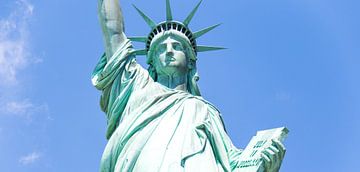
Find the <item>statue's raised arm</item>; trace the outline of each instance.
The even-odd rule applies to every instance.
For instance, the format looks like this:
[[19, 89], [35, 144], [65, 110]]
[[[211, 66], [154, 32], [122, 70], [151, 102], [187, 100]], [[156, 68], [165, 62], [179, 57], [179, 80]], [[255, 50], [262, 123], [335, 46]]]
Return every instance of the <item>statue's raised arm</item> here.
[[106, 137], [109, 138], [113, 133], [122, 117], [122, 113], [118, 113], [123, 111], [128, 102], [129, 96], [136, 90], [135, 87], [142, 86], [140, 81], [142, 81], [146, 79], [143, 74], [145, 70], [139, 65], [136, 62], [131, 43], [126, 37], [124, 33], [124, 23], [122, 14], [118, 0], [98, 0], [98, 13], [105, 43], [105, 52], [102, 57], [101, 57], [92, 74], [92, 84], [102, 92], [100, 103], [101, 109], [106, 113], [108, 126]]
[[99, 18], [103, 33], [105, 44], [107, 57], [110, 58], [124, 41], [126, 41], [126, 37], [124, 33], [124, 22], [123, 17], [120, 6], [119, 5], [119, 0], [98, 0], [98, 10]]

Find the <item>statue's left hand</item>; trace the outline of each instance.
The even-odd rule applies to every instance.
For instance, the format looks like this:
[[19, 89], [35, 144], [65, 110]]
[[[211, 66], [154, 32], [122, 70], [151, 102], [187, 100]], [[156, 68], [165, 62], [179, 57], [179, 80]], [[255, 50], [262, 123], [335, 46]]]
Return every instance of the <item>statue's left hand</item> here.
[[272, 143], [268, 148], [264, 149], [261, 155], [263, 161], [265, 172], [278, 172], [280, 168], [282, 160], [283, 160], [286, 150], [284, 146], [279, 140], [273, 138]]

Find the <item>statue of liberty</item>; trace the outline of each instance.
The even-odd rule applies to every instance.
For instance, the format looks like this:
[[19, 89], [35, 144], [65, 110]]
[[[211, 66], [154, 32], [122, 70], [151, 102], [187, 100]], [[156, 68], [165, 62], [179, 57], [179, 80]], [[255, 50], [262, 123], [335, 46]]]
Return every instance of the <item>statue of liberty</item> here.
[[[239, 170], [239, 163], [242, 150], [235, 147], [226, 133], [220, 113], [215, 106], [202, 98], [197, 83], [198, 78], [196, 64], [198, 52], [221, 49], [217, 47], [197, 46], [196, 39], [216, 27], [217, 25], [192, 33], [188, 26], [200, 4], [200, 2], [183, 22], [173, 21], [169, 0], [166, 1], [166, 21], [157, 24], [136, 7], [137, 10], [151, 28], [149, 36], [128, 38], [124, 32], [124, 21], [118, 0], [99, 0], [98, 4], [100, 21], [104, 37], [106, 50], [97, 65], [92, 75], [92, 82], [95, 87], [102, 92], [100, 103], [101, 109], [106, 113], [107, 121], [107, 131], [106, 136], [108, 141], [101, 160], [100, 172], [119, 172], [166, 171], [175, 172], [179, 171], [194, 172], [204, 171], [209, 172], [227, 172]], [[283, 145], [277, 140], [273, 140], [272, 144], [262, 154], [264, 167], [268, 172], [278, 171], [285, 152]], [[145, 69], [136, 62], [136, 55], [147, 55], [148, 70]], [[133, 50], [131, 41], [145, 42], [146, 46], [145, 50]]]

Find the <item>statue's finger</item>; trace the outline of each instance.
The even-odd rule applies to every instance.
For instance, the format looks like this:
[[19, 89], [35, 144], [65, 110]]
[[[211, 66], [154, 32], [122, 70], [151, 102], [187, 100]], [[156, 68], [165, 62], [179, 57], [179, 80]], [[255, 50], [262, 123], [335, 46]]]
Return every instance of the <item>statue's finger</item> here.
[[271, 150], [267, 148], [265, 150], [264, 148], [263, 154], [267, 156], [269, 159], [267, 167], [270, 169], [272, 169], [274, 164], [275, 164], [274, 161], [274, 160], [276, 157], [275, 153]]
[[276, 153], [272, 150], [270, 148], [266, 148], [264, 151], [266, 152], [271, 156], [275, 155]]
[[272, 142], [273, 140], [273, 142], [277, 147], [280, 152], [279, 154], [280, 154], [281, 161], [285, 155], [286, 150], [284, 145], [278, 140], [273, 139]]
[[282, 156], [280, 151], [274, 146], [271, 145], [268, 149], [274, 152], [273, 158], [272, 161], [273, 161], [272, 164], [275, 164], [279, 162], [280, 161], [281, 161]]
[[268, 171], [270, 168], [270, 159], [266, 154], [262, 153], [261, 152], [261, 156], [264, 161], [263, 162], [264, 167], [266, 170], [264, 171]]
[[264, 148], [263, 154], [265, 154], [269, 159], [271, 165], [274, 160], [274, 157], [275, 153], [271, 150], [267, 148], [265, 150]]
[[271, 160], [269, 156], [263, 152], [261, 153], [261, 157], [265, 160], [265, 164], [271, 161]]
[[275, 153], [281, 152], [280, 151], [280, 150], [274, 146], [272, 145], [270, 145], [269, 148], [271, 150]]
[[280, 143], [282, 142], [277, 139], [272, 139], [272, 142], [276, 144], [279, 150], [280, 149], [281, 149], [285, 151], [286, 149], [284, 145], [282, 144], [284, 143]]

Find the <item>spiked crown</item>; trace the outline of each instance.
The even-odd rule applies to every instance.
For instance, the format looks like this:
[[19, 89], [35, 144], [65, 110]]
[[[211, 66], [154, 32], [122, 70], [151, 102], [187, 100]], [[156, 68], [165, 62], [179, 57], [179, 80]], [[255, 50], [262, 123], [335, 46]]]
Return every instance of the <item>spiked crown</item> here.
[[138, 55], [146, 55], [150, 49], [151, 43], [154, 37], [158, 34], [168, 31], [175, 30], [182, 33], [186, 36], [192, 47], [195, 53], [200, 52], [216, 50], [225, 49], [221, 47], [205, 46], [196, 45], [196, 39], [220, 25], [221, 24], [214, 25], [193, 33], [188, 26], [196, 12], [202, 1], [199, 2], [186, 18], [183, 22], [173, 20], [172, 13], [169, 0], [166, 0], [166, 21], [161, 22], [157, 24], [150, 18], [134, 5], [133, 6], [142, 17], [149, 26], [150, 26], [151, 30], [147, 37], [129, 37], [130, 41], [142, 42], [146, 44], [145, 49], [141, 50], [137, 50], [134, 52]]

